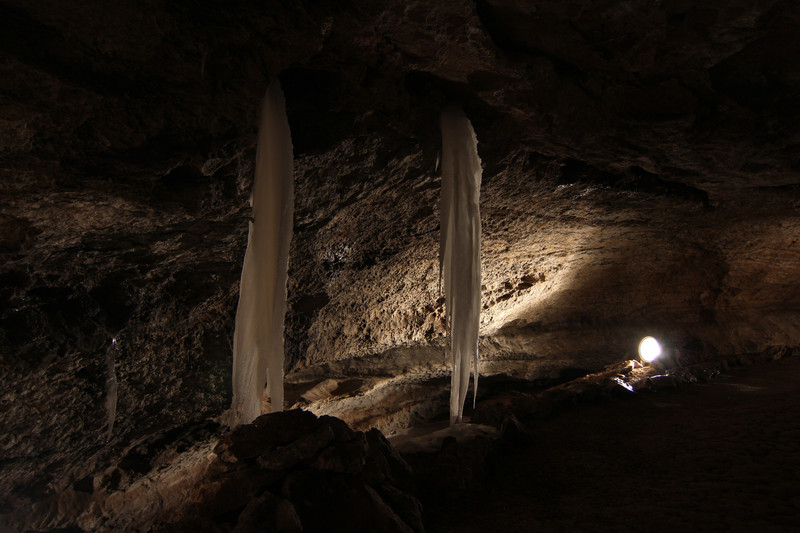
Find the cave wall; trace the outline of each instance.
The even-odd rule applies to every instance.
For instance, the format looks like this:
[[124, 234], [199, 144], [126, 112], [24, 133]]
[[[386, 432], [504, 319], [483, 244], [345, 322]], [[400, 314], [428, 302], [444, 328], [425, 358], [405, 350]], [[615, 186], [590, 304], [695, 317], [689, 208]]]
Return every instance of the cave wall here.
[[[474, 124], [484, 167], [482, 194], [484, 304], [481, 347], [484, 369], [542, 378], [568, 367], [591, 369], [631, 355], [642, 332], [660, 334], [675, 348], [699, 356], [757, 351], [771, 345], [798, 344], [798, 141], [800, 8], [789, 0], [713, 2], [525, 2], [510, 0], [410, 2], [196, 2], [168, 1], [47, 3], [13, 0], [0, 4], [0, 359], [3, 380], [0, 443], [8, 473], [0, 485], [9, 498], [37, 497], [79, 476], [102, 458], [149, 429], [220, 414], [230, 403], [231, 338], [246, 231], [259, 103], [270, 77], [279, 76], [284, 87], [296, 156], [296, 232], [290, 257], [287, 370], [298, 372], [340, 360], [392, 358], [398, 345], [419, 349], [420, 364], [436, 363], [443, 340], [443, 309], [438, 287], [438, 113], [446, 100], [459, 100]], [[120, 388], [117, 422], [110, 446], [104, 442], [105, 361], [110, 349], [115, 351]]]

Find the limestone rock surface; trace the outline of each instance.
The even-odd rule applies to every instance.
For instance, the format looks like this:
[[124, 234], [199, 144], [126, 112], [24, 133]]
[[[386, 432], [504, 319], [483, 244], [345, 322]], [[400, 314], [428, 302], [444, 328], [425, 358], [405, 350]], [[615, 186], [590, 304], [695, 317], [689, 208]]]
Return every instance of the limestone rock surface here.
[[[448, 101], [459, 101], [474, 125], [484, 166], [481, 194], [482, 262], [481, 375], [549, 381], [631, 358], [642, 335], [653, 335], [691, 359], [762, 352], [771, 346], [797, 347], [800, 336], [800, 155], [800, 4], [792, 0], [681, 1], [479, 0], [300, 2], [68, 1], [5, 0], [0, 7], [0, 379], [0, 515], [51, 498], [124, 454], [144, 435], [218, 416], [230, 405], [231, 342], [248, 221], [259, 104], [270, 77], [283, 84], [295, 152], [295, 235], [290, 252], [287, 327], [287, 402], [342, 416], [360, 429], [378, 425], [389, 432], [437, 415], [445, 387], [443, 307], [437, 285], [439, 112]], [[106, 443], [105, 383], [108, 351], [115, 350], [118, 399], [114, 430]], [[281, 501], [264, 497], [289, 524], [294, 516]], [[300, 396], [329, 378], [338, 384], [304, 400]], [[335, 481], [380, 507], [372, 491]]]

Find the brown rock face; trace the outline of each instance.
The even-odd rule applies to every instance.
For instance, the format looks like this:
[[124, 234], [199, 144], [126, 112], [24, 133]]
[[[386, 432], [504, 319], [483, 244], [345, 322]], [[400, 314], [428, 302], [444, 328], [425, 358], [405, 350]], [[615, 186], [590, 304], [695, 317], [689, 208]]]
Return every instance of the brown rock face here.
[[[258, 106], [270, 76], [282, 79], [296, 154], [295, 234], [291, 251], [286, 341], [288, 374], [295, 400], [324, 378], [335, 382], [304, 401], [317, 412], [335, 412], [361, 428], [394, 429], [440, 413], [444, 375], [444, 311], [438, 288], [438, 115], [446, 101], [459, 101], [474, 124], [484, 167], [481, 201], [483, 233], [482, 373], [551, 380], [569, 369], [591, 371], [631, 356], [643, 334], [660, 336], [667, 348], [694, 359], [798, 345], [800, 147], [800, 4], [790, 0], [706, 2], [553, 1], [313, 2], [276, 3], [34, 1], [10, 0], [0, 6], [0, 453], [0, 513], [7, 513], [74, 485], [146, 433], [221, 414], [230, 402], [231, 339], [246, 233]], [[119, 384], [116, 420], [110, 442], [106, 442], [106, 383], [109, 360]], [[345, 485], [365, 498], [374, 494]], [[277, 513], [291, 525], [292, 512]]]
[[354, 432], [342, 420], [326, 416], [318, 418], [307, 411], [293, 410], [258, 417], [253, 423], [223, 434], [215, 423], [191, 424], [150, 435], [132, 444], [115, 464], [13, 517], [22, 529], [69, 525], [90, 531], [273, 531], [286, 532], [343, 530], [358, 531], [424, 531], [420, 504], [415, 495], [410, 468], [378, 431]]

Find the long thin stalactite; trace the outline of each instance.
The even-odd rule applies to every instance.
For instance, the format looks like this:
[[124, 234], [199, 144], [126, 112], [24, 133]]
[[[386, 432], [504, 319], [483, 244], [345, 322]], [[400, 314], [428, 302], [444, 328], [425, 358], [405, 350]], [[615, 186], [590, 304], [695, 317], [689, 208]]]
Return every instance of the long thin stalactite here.
[[294, 196], [293, 173], [293, 150], [283, 94], [279, 83], [276, 79], [269, 86], [262, 106], [257, 149], [254, 183], [251, 197], [252, 215], [242, 273], [234, 336], [233, 375], [233, 405], [234, 423], [249, 423], [262, 413], [262, 399], [265, 381], [272, 411], [281, 411], [283, 407], [284, 323], [286, 313], [288, 256], [292, 233]]
[[481, 228], [479, 206], [480, 187], [482, 174], [481, 161], [477, 152], [477, 140], [470, 121], [459, 107], [449, 107], [441, 115], [442, 146], [442, 182], [440, 212], [440, 270], [443, 278], [448, 331], [450, 332], [452, 365], [450, 407], [450, 423], [461, 423], [469, 382], [470, 366], [473, 367], [474, 392], [477, 396], [478, 372], [478, 335], [481, 300], [481, 277], [480, 250]]

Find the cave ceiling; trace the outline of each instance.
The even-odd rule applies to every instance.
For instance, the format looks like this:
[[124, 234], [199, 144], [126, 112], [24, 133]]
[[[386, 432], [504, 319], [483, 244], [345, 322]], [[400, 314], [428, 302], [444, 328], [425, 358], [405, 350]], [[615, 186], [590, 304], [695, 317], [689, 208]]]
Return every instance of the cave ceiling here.
[[798, 342], [800, 231], [800, 3], [788, 0], [529, 1], [511, 0], [289, 2], [4, 0], [0, 6], [0, 363], [3, 374], [0, 447], [11, 466], [39, 456], [43, 467], [9, 476], [7, 491], [46, 491], [53, 472], [103, 448], [107, 360], [113, 359], [120, 387], [115, 444], [146, 429], [220, 414], [230, 403], [231, 338], [247, 229], [259, 104], [270, 79], [281, 79], [295, 148], [295, 234], [291, 251], [286, 339], [288, 376], [377, 375], [442, 368], [443, 310], [438, 285], [439, 112], [448, 101], [459, 102], [474, 124], [484, 168], [481, 198], [483, 241], [482, 369], [534, 378], [554, 377], [567, 368], [592, 370], [630, 356], [643, 333], [661, 334], [673, 348], [693, 355], [746, 353]]

